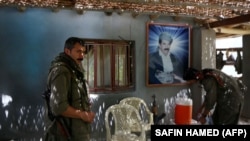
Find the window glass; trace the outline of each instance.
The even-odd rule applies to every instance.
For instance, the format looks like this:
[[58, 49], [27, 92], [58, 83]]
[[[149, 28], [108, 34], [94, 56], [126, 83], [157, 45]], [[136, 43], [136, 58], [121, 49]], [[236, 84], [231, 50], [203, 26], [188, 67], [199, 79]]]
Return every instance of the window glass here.
[[85, 70], [85, 77], [89, 84], [90, 92], [99, 92], [103, 93], [108, 92], [121, 92], [129, 90], [134, 90], [135, 82], [134, 59], [134, 41], [127, 41], [105, 40], [93, 40], [85, 39], [85, 45], [88, 51], [83, 62], [83, 66]]

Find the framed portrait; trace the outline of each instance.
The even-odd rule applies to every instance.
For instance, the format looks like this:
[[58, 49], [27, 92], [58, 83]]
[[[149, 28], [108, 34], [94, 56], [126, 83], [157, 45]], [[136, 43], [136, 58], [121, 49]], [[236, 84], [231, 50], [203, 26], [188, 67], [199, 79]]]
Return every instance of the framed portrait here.
[[147, 40], [146, 47], [146, 86], [156, 86], [179, 85], [183, 85], [187, 83], [183, 78], [183, 74], [185, 70], [190, 66], [190, 27], [187, 25], [161, 24], [163, 23], [147, 23], [146, 29], [147, 33], [146, 40]]

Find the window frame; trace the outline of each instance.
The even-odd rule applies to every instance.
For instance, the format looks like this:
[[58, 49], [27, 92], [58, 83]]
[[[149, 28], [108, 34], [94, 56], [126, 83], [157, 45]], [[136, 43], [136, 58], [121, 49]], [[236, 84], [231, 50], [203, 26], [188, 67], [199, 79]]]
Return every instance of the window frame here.
[[[83, 37], [87, 51], [84, 59], [82, 65], [85, 71], [84, 72], [85, 78], [89, 84], [89, 92], [99, 94], [97, 93], [106, 94], [115, 93], [130, 92], [135, 90], [135, 56], [135, 41], [129, 40], [120, 40], [98, 39], [84, 39]], [[123, 59], [126, 64], [123, 63], [125, 66], [122, 72], [127, 72], [122, 77], [128, 81], [122, 86], [118, 86], [119, 82], [116, 83], [117, 79], [116, 74], [117, 74], [116, 67], [118, 68], [120, 67], [118, 63], [118, 67], [116, 63], [118, 59], [116, 58], [120, 58], [119, 54], [116, 53], [117, 50], [122, 49], [117, 47], [125, 47], [125, 54], [123, 54], [125, 59]], [[97, 83], [98, 82], [102, 79], [104, 79], [105, 74], [103, 72], [108, 69], [111, 72], [107, 75], [110, 75], [110, 84], [106, 86], [103, 86], [99, 87]], [[110, 65], [110, 69], [104, 67], [106, 67], [104, 63], [99, 61], [105, 61], [99, 58], [100, 57], [111, 57], [109, 58], [108, 58]], [[99, 52], [99, 55], [97, 50], [105, 51], [108, 47], [110, 50], [109, 54], [104, 54], [103, 52]], [[92, 75], [89, 73], [93, 71], [89, 71], [92, 64], [94, 65], [93, 68], [94, 71]], [[94, 82], [90, 81], [92, 76], [94, 77], [93, 80]], [[103, 67], [103, 69], [98, 68], [96, 67], [101, 67], [99, 66]], [[94, 61], [91, 65], [90, 61]], [[89, 58], [93, 57], [92, 60]], [[89, 54], [92, 53], [92, 56]], [[103, 47], [103, 49], [100, 48]], [[100, 56], [103, 55], [105, 56]]]

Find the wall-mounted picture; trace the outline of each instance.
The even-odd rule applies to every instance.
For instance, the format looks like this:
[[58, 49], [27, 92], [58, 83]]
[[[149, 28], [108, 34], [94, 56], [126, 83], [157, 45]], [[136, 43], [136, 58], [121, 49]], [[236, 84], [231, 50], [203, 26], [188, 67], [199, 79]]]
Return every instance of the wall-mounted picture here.
[[146, 64], [146, 86], [156, 86], [177, 85], [181, 85], [186, 84], [183, 78], [183, 74], [185, 69], [187, 69], [190, 65], [190, 27], [187, 25], [175, 25], [171, 24], [153, 23], [147, 23], [147, 34], [146, 55], [147, 59]]

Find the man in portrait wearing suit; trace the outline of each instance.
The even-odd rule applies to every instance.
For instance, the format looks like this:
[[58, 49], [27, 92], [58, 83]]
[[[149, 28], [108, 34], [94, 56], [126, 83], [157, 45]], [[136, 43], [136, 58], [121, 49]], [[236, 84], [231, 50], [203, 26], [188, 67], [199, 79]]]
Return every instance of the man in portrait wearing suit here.
[[150, 54], [149, 57], [149, 84], [159, 84], [176, 83], [180, 83], [185, 81], [182, 79], [183, 71], [184, 71], [183, 64], [178, 58], [178, 57], [173, 54], [170, 50], [173, 39], [170, 34], [166, 32], [162, 32], [159, 36], [159, 40], [158, 43], [159, 43], [157, 51]]

